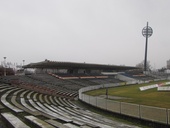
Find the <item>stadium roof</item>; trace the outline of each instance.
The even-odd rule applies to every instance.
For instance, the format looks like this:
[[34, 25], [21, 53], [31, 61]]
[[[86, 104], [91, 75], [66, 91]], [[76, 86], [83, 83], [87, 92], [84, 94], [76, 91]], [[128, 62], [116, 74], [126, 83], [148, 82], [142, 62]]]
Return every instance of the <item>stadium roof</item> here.
[[125, 66], [108, 65], [98, 64], [83, 63], [67, 62], [62, 62], [52, 61], [46, 60], [41, 62], [35, 63], [31, 63], [27, 65], [23, 66], [23, 68], [40, 68], [55, 69], [84, 69], [99, 70], [119, 70], [117, 71], [123, 70], [138, 69], [137, 67]]

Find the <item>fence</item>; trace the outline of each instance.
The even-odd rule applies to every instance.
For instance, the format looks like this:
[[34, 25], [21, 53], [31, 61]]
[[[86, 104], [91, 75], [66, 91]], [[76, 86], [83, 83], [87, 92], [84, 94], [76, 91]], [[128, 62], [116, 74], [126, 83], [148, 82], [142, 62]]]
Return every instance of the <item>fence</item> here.
[[[90, 96], [83, 93], [84, 92], [88, 91], [102, 88], [111, 87], [122, 86], [122, 83], [118, 84], [119, 83], [115, 84], [111, 84], [94, 86], [86, 87], [79, 90], [79, 99], [91, 105], [108, 111], [117, 113], [121, 114], [126, 115], [140, 119], [142, 119], [159, 123], [167, 124], [170, 125], [170, 109], [155, 107], [150, 106], [142, 105], [135, 104], [122, 102], [110, 100], [105, 98], [93, 96]], [[123, 85], [125, 85], [124, 83]]]

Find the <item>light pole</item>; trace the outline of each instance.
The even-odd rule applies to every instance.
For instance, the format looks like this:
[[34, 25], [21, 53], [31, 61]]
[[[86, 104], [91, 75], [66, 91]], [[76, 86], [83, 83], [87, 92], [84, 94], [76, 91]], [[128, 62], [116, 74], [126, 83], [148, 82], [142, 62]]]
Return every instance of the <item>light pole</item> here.
[[6, 76], [6, 57], [4, 57], [4, 76]]
[[153, 33], [153, 32], [152, 28], [148, 26], [148, 22], [147, 21], [147, 26], [142, 29], [142, 34], [145, 38], [146, 36], [146, 41], [145, 50], [145, 54], [144, 67], [144, 71], [147, 71], [147, 49], [148, 39]]
[[24, 65], [25, 59], [24, 61], [23, 59], [23, 67]]

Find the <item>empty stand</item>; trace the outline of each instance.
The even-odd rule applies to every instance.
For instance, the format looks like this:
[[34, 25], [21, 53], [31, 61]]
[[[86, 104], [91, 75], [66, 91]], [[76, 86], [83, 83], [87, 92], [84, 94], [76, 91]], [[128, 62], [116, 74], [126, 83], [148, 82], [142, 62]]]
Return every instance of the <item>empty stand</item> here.
[[115, 80], [109, 77], [99, 78], [88, 78], [85, 75], [86, 79], [81, 79], [78, 75], [79, 79], [72, 79], [66, 80], [55, 77], [48, 74], [37, 74], [39, 75], [21, 76], [12, 76], [2, 79], [12, 85], [6, 84], [0, 84], [1, 102], [5, 107], [0, 108], [8, 114], [11, 108], [13, 115], [20, 115], [20, 118], [23, 118], [23, 123], [28, 124], [28, 127], [47, 127], [51, 128], [56, 127], [66, 128], [70, 127], [77, 128], [75, 127], [86, 128], [93, 128], [102, 127], [109, 128], [118, 127], [121, 125], [109, 119], [108, 120], [98, 114], [92, 112], [82, 108], [78, 106], [73, 102], [76, 97], [80, 88], [92, 85], [96, 85], [108, 82], [111, 83], [115, 82]]
[[38, 117], [32, 116], [25, 116], [26, 119], [30, 121], [30, 122], [34, 124], [38, 127], [43, 128], [55, 128], [55, 127], [49, 124], [42, 120], [37, 118]]
[[31, 128], [24, 123], [17, 117], [11, 113], [1, 113], [1, 114], [3, 117], [8, 123], [7, 125], [10, 127], [19, 128]]

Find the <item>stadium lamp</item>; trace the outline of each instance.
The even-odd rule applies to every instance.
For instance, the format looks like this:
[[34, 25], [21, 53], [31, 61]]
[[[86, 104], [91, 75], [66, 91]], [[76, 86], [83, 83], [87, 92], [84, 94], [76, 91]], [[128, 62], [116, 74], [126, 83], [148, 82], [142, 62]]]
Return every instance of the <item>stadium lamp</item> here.
[[147, 21], [147, 26], [142, 29], [142, 34], [145, 38], [146, 36], [146, 41], [145, 50], [145, 54], [144, 67], [144, 71], [147, 71], [147, 49], [148, 39], [151, 35], [152, 37], [153, 32], [152, 28], [148, 26], [148, 22]]

